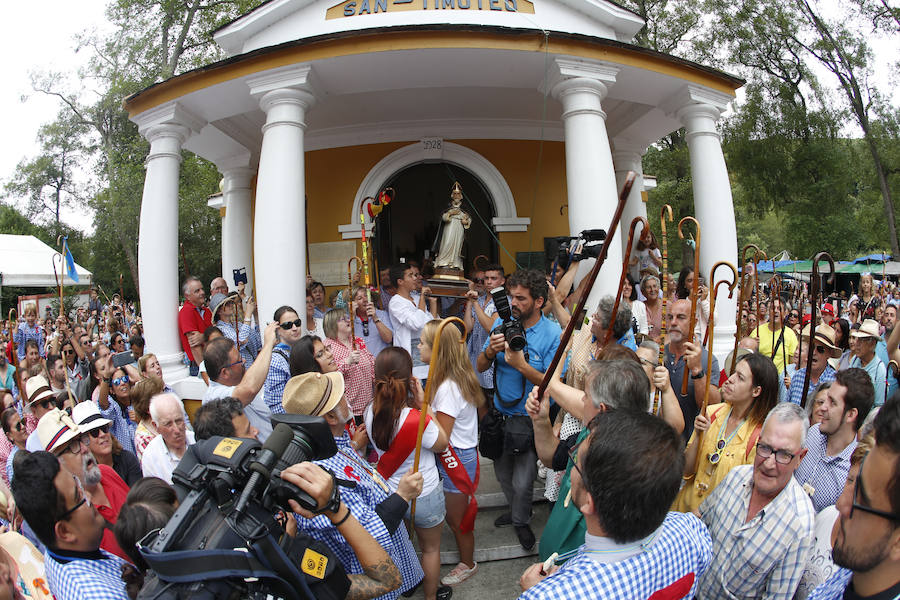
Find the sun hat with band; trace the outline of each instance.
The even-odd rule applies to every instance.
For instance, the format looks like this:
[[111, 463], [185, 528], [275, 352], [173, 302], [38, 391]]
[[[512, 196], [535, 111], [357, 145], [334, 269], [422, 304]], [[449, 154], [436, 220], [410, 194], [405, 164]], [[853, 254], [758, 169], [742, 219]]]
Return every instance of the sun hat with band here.
[[[825, 323], [821, 323], [816, 327], [815, 336], [815, 341], [816, 345], [820, 344], [826, 347], [826, 353], [832, 358], [840, 358], [843, 352], [835, 343], [836, 337], [835, 330]], [[811, 328], [807, 325], [802, 331], [801, 336], [804, 340], [808, 342]]]
[[69, 415], [60, 409], [54, 408], [39, 420], [37, 428], [38, 436], [42, 449], [51, 452], [66, 445], [72, 440], [78, 438], [82, 433], [76, 424]]
[[878, 341], [882, 340], [879, 329], [878, 323], [872, 319], [865, 319], [857, 331], [856, 329], [850, 333], [850, 337], [861, 338], [873, 338]]
[[111, 420], [103, 417], [98, 406], [93, 402], [88, 401], [79, 403], [73, 408], [72, 417], [81, 432], [87, 432], [112, 423]]
[[210, 299], [209, 305], [212, 309], [212, 319], [214, 323], [218, 320], [218, 311], [229, 302], [230, 302], [240, 298], [237, 292], [231, 292], [228, 294], [214, 294]]
[[49, 399], [55, 398], [55, 394], [52, 390], [46, 378], [41, 375], [37, 375], [27, 379], [25, 383], [27, 398], [27, 409], [36, 403]]
[[345, 387], [343, 376], [339, 371], [329, 373], [305, 373], [291, 378], [285, 386], [282, 403], [285, 412], [289, 414], [298, 414], [314, 416], [322, 416], [332, 410], [339, 402], [343, 396]]

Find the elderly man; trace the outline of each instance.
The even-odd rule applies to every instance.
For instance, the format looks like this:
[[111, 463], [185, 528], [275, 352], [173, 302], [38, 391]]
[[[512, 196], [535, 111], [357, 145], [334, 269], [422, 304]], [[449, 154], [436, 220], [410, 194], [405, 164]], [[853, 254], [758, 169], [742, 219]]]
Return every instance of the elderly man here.
[[211, 401], [201, 406], [194, 415], [194, 432], [197, 440], [203, 440], [214, 436], [233, 437], [257, 439], [258, 431], [251, 423], [244, 412], [244, 407], [238, 399], [227, 397]]
[[227, 295], [229, 291], [228, 286], [226, 280], [222, 277], [216, 277], [211, 281], [209, 286], [210, 290], [210, 297], [218, 294]]
[[186, 429], [182, 403], [178, 397], [170, 393], [162, 393], [151, 398], [149, 409], [153, 425], [159, 434], [144, 449], [142, 457], [142, 468], [144, 475], [158, 477], [169, 483], [172, 483], [172, 473], [182, 458], [188, 446], [195, 443], [194, 433]]
[[837, 373], [834, 383], [826, 392], [826, 398], [817, 410], [820, 422], [809, 428], [806, 439], [807, 453], [795, 473], [795, 478], [804, 488], [810, 496], [817, 513], [827, 506], [834, 505], [844, 487], [850, 467], [850, 459], [857, 446], [857, 432], [873, 406], [874, 388], [867, 374], [862, 369], [851, 368]]
[[835, 529], [832, 555], [835, 564], [843, 568], [809, 594], [808, 600], [871, 599], [895, 599], [900, 597], [900, 501], [900, 398], [893, 396], [879, 411], [874, 420], [876, 445], [863, 460], [856, 478], [849, 478], [837, 503], [839, 515]]
[[879, 327], [877, 321], [870, 319], [865, 319], [858, 330], [851, 331], [850, 336], [855, 339], [855, 355], [850, 362], [850, 367], [862, 368], [870, 377], [875, 389], [874, 401], [876, 406], [883, 405], [885, 397], [887, 369], [884, 363], [876, 354], [876, 346], [882, 339], [879, 333]]
[[[26, 410], [30, 411], [38, 423], [43, 416], [55, 408], [55, 396], [51, 389], [49, 384], [44, 376], [38, 375], [28, 378], [25, 382], [25, 391], [28, 396], [25, 400]], [[28, 437], [26, 441], [26, 449], [31, 452], [45, 449], [42, 445], [37, 428]]]
[[[693, 514], [666, 511], [678, 491], [684, 466], [682, 444], [677, 433], [660, 419], [641, 411], [615, 410], [596, 416], [590, 423], [591, 435], [580, 444], [572, 479], [571, 501], [583, 514], [587, 527], [583, 545], [565, 565], [545, 571], [542, 562], [528, 568], [519, 580], [524, 594], [520, 600], [611, 598], [692, 598], [697, 586], [697, 577], [704, 573], [710, 563], [711, 543], [709, 532]], [[640, 465], [640, 468], [623, 468], [623, 465]]]
[[204, 361], [202, 342], [203, 332], [212, 325], [212, 314], [209, 308], [204, 306], [206, 298], [202, 283], [197, 277], [188, 277], [181, 288], [185, 301], [179, 312], [178, 322], [180, 335], [183, 349], [190, 363], [190, 376], [196, 376], [199, 372], [199, 364]]
[[[105, 465], [99, 465], [90, 451], [88, 434], [81, 430], [77, 426], [67, 414], [57, 409], [53, 409], [41, 418], [37, 428], [41, 441], [41, 449], [52, 453], [58, 458], [61, 465], [70, 473], [76, 476], [91, 499], [91, 503], [110, 526], [116, 523], [121, 508], [124, 504], [130, 488], [113, 469]], [[107, 551], [127, 559], [127, 555], [122, 551], [109, 527], [104, 532], [100, 547]], [[16, 468], [15, 479], [24, 471], [20, 468]]]
[[250, 422], [259, 432], [259, 439], [264, 442], [272, 432], [272, 426], [270, 422], [271, 411], [265, 402], [262, 391], [268, 372], [272, 354], [276, 341], [277, 321], [268, 325], [264, 333], [262, 348], [253, 364], [250, 368], [245, 368], [244, 363], [233, 341], [226, 338], [218, 338], [207, 343], [205, 366], [211, 382], [203, 398], [203, 404], [219, 398], [230, 397], [238, 399], [244, 406], [245, 413]]
[[[828, 325], [822, 323], [817, 326], [813, 343], [809, 342], [810, 327], [808, 324], [802, 331], [801, 336], [804, 348], [807, 353], [811, 348], [813, 352], [812, 368], [810, 372], [810, 379], [809, 390], [813, 391], [818, 384], [834, 381], [836, 372], [828, 363], [828, 358], [840, 358], [842, 351], [835, 343], [835, 330]], [[802, 396], [806, 372], [806, 362], [801, 368], [795, 371], [791, 377], [791, 382], [788, 400], [796, 404], [805, 404]]]
[[43, 560], [50, 592], [60, 600], [80, 599], [103, 600], [128, 600], [122, 575], [125, 561], [103, 550], [101, 541], [108, 530], [104, 520], [78, 478], [70, 472], [50, 453], [39, 451], [23, 457], [19, 474], [13, 481], [12, 490], [18, 508], [38, 538], [48, 548]]
[[748, 600], [758, 598], [790, 600], [795, 592], [812, 548], [815, 513], [811, 501], [793, 475], [806, 453], [805, 444], [808, 420], [804, 410], [794, 403], [779, 403], [769, 412], [760, 434], [754, 465], [736, 466], [702, 503], [699, 508], [700, 517], [708, 527], [713, 539], [713, 559], [709, 570], [700, 578], [697, 595], [706, 600], [731, 600], [736, 597]]

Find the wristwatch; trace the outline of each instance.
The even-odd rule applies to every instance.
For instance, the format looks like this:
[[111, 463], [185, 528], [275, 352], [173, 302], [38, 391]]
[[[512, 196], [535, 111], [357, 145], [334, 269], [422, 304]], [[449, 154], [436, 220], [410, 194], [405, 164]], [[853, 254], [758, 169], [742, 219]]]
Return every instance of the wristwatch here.
[[695, 380], [703, 378], [705, 375], [705, 373], [702, 369], [699, 374], [695, 375], [691, 374], [691, 379], [693, 379]]

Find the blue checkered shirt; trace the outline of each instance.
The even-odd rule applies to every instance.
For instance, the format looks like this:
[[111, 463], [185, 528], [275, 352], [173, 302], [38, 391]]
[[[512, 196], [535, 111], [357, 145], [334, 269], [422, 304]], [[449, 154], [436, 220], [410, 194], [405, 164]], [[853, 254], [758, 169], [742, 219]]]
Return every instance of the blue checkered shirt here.
[[699, 511], [713, 538], [713, 561], [711, 567], [700, 579], [698, 593], [705, 600], [732, 600], [737, 597], [746, 600], [763, 597], [769, 600], [790, 600], [798, 586], [813, 546], [815, 513], [810, 499], [792, 476], [784, 489], [756, 515], [746, 523], [753, 482], [753, 465], [741, 465], [732, 469], [725, 478], [701, 504]]
[[[249, 368], [260, 351], [262, 347], [262, 341], [258, 327], [252, 327], [246, 323], [240, 322], [239, 327], [241, 345], [239, 349], [240, 355], [244, 362], [245, 368]], [[235, 331], [234, 323], [220, 320], [215, 323], [216, 327], [220, 329], [224, 336], [237, 344], [237, 337]]]
[[601, 563], [593, 558], [585, 546], [556, 572], [522, 594], [519, 600], [581, 600], [606, 598], [644, 600], [659, 591], [666, 597], [664, 589], [686, 589], [678, 597], [693, 598], [696, 591], [696, 580], [708, 567], [711, 557], [711, 538], [706, 528], [693, 514], [669, 512], [649, 546], [639, 553], [618, 562]]
[[119, 442], [125, 450], [135, 454], [134, 441], [135, 432], [137, 428], [137, 423], [132, 422], [125, 410], [124, 411], [111, 395], [108, 399], [108, 408], [104, 410], [97, 401], [98, 407], [102, 416], [111, 421], [110, 430], [112, 434]]
[[[361, 457], [358, 462], [344, 454], [355, 453], [347, 432], [334, 440], [340, 451], [328, 459], [316, 461], [319, 466], [334, 472], [337, 477], [357, 481], [356, 488], [341, 488], [341, 498], [354, 516], [387, 552], [401, 573], [403, 583], [399, 589], [379, 597], [385, 600], [395, 600], [401, 592], [414, 588], [424, 576], [421, 566], [403, 522], [391, 536], [374, 507], [390, 495], [376, 484], [361, 466], [367, 464]], [[348, 574], [358, 574], [364, 571], [351, 547], [326, 516], [319, 515], [310, 520], [298, 518], [298, 527], [312, 537], [325, 543], [341, 562]]]
[[809, 595], [806, 600], [842, 600], [845, 590], [850, 583], [853, 573], [850, 569], [841, 568], [828, 579], [813, 590]]
[[[802, 396], [806, 369], [805, 367], [794, 372], [791, 378], [791, 384], [788, 396], [789, 401], [799, 405], [803, 405], [803, 400]], [[836, 372], [831, 366], [827, 366], [816, 383], [810, 383], [808, 394], [814, 391], [816, 386], [823, 383], [835, 381]]]
[[836, 456], [827, 456], [826, 451], [827, 437], [820, 432], [820, 424], [816, 424], [808, 429], [806, 442], [808, 451], [794, 474], [795, 479], [802, 485], [807, 483], [815, 489], [811, 497], [816, 513], [830, 505], [834, 505], [844, 488], [850, 466], [850, 459], [857, 446], [856, 438]]
[[[475, 307], [473, 305], [470, 310], [472, 314], [473, 322], [473, 327], [467, 341], [467, 349], [470, 360], [474, 368], [485, 342], [491, 333], [482, 327], [478, 319]], [[494, 385], [493, 379], [494, 371], [493, 360], [490, 367], [483, 372], [479, 372], [475, 369], [477, 377], [482, 388], [493, 389]], [[489, 295], [482, 295], [475, 301], [481, 303], [483, 299], [487, 298], [487, 303], [482, 307], [486, 314], [493, 315], [496, 311], [493, 301]]]
[[74, 559], [62, 563], [45, 551], [44, 558], [44, 565], [50, 590], [57, 600], [129, 600], [121, 577], [124, 560], [100, 549], [103, 559]]
[[272, 353], [270, 365], [263, 388], [263, 397], [266, 404], [273, 414], [284, 414], [284, 409], [282, 404], [283, 392], [286, 385], [291, 376], [288, 360], [281, 354], [282, 352], [289, 357], [291, 349], [286, 343], [279, 343], [275, 347]]
[[38, 345], [40, 356], [46, 357], [45, 344], [45, 337], [43, 328], [37, 324], [33, 327], [28, 327], [27, 322], [20, 323], [13, 336], [14, 341], [16, 345], [17, 355], [20, 361], [24, 359], [25, 355], [25, 345], [28, 340], [34, 340]]

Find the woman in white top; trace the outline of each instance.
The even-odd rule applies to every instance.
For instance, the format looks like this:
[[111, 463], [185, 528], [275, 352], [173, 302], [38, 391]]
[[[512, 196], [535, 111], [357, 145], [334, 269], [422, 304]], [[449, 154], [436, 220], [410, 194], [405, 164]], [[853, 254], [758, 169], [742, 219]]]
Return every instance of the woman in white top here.
[[[422, 361], [430, 364], [429, 385], [435, 390], [432, 405], [442, 430], [449, 434], [449, 449], [439, 457], [438, 468], [442, 476], [447, 522], [454, 534], [460, 555], [460, 562], [440, 581], [446, 585], [456, 585], [474, 575], [478, 568], [474, 560], [474, 514], [468, 515], [470, 521], [463, 527], [463, 521], [469, 506], [470, 492], [473, 497], [478, 483], [478, 410], [484, 403], [484, 396], [468, 356], [464, 340], [455, 324], [445, 326], [442, 332], [437, 356], [432, 351], [441, 320], [432, 320], [425, 325], [418, 347]], [[454, 480], [459, 481], [466, 490], [461, 489]], [[454, 473], [448, 475], [448, 468]]]
[[[379, 457], [378, 471], [387, 481], [392, 491], [396, 491], [401, 478], [413, 465], [420, 410], [424, 395], [419, 379], [412, 377], [412, 359], [405, 349], [398, 347], [387, 347], [380, 352], [375, 363], [375, 389], [373, 403], [364, 411], [365, 425]], [[421, 561], [425, 575], [423, 587], [426, 600], [448, 599], [453, 590], [446, 587], [438, 588], [440, 569], [440, 543], [445, 511], [444, 500], [434, 455], [446, 451], [449, 436], [440, 428], [433, 410], [429, 407], [429, 418], [423, 434], [419, 470], [423, 476], [423, 489], [416, 501], [415, 527], [422, 552]]]

